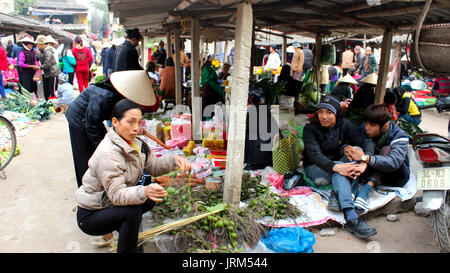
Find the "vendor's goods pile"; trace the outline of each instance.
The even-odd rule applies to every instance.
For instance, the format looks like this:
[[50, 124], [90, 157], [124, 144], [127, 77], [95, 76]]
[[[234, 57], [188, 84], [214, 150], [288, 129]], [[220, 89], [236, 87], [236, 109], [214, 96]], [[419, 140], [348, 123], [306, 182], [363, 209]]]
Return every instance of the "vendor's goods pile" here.
[[31, 120], [45, 121], [49, 119], [55, 112], [53, 105], [51, 102], [43, 100], [38, 100], [24, 88], [22, 88], [22, 94], [16, 93], [10, 93], [7, 95], [7, 99], [0, 101], [0, 111], [2, 114], [5, 110], [25, 114], [28, 119]]
[[[187, 225], [181, 225], [176, 229], [170, 229], [169, 234], [183, 237], [185, 245], [182, 251], [191, 252], [242, 252], [242, 246], [254, 246], [261, 238], [263, 234], [268, 228], [254, 221], [266, 217], [271, 217], [275, 220], [291, 217], [296, 218], [302, 213], [289, 203], [289, 197], [282, 197], [270, 192], [269, 186], [261, 185], [261, 176], [256, 175], [252, 177], [250, 173], [243, 173], [241, 200], [249, 205], [238, 208], [231, 208], [226, 206], [219, 212], [197, 220]], [[222, 189], [209, 189], [200, 184], [189, 183], [189, 176], [188, 182], [166, 187], [168, 195], [161, 203], [157, 203], [151, 212], [156, 225], [155, 229], [169, 219], [183, 218], [187, 221], [192, 218], [206, 213], [213, 207], [224, 206]]]

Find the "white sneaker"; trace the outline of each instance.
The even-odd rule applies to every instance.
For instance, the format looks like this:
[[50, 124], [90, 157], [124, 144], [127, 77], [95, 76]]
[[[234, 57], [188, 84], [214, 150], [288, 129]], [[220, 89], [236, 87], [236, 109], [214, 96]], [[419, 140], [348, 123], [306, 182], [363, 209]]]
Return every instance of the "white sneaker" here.
[[90, 240], [91, 245], [92, 245], [98, 248], [111, 246], [115, 238], [113, 236], [110, 240], [106, 241], [103, 237], [104, 236], [101, 236]]

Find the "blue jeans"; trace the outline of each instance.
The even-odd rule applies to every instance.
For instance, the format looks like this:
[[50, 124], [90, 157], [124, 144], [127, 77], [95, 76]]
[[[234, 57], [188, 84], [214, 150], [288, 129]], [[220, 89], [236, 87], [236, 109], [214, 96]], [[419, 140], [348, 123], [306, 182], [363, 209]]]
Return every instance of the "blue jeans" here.
[[3, 83], [3, 75], [1, 74], [1, 70], [0, 72], [0, 93], [1, 97], [5, 98], [6, 96], [5, 89]]
[[[358, 190], [358, 184], [357, 180], [351, 180], [347, 177], [335, 172], [330, 173], [322, 169], [316, 165], [310, 165], [305, 167], [305, 171], [308, 177], [314, 182], [318, 179], [324, 179], [332, 183], [333, 189], [337, 194], [341, 210], [348, 208], [354, 208], [352, 193]], [[336, 164], [349, 163], [348, 159], [345, 157], [339, 161], [335, 161]]]
[[421, 122], [422, 121], [418, 118], [413, 117], [407, 114], [401, 114], [400, 113], [399, 118], [402, 118], [411, 123], [415, 125], [419, 125]]

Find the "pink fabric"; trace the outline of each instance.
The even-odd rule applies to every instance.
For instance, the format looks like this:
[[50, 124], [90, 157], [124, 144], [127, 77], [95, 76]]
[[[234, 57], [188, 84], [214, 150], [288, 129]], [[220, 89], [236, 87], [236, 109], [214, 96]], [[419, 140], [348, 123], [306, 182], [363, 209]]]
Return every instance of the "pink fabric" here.
[[[18, 73], [16, 69], [15, 69], [11, 72], [8, 70], [5, 71], [3, 77], [5, 85], [8, 82], [19, 82], [19, 78]], [[9, 78], [15, 78], [7, 81], [5, 80]]]
[[281, 175], [277, 173], [273, 173], [268, 175], [268, 179], [271, 185], [281, 191], [281, 196], [300, 195], [305, 195], [307, 196], [313, 193], [310, 187], [301, 186], [295, 187], [291, 190], [287, 191], [283, 189], [284, 179], [284, 175]]

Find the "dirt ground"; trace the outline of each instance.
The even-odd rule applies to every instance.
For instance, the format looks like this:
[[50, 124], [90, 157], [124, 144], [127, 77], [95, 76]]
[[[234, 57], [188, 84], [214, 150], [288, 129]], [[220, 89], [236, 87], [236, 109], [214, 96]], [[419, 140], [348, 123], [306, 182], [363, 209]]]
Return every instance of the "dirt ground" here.
[[[14, 158], [6, 170], [7, 180], [0, 180], [0, 253], [60, 253], [75, 252], [102, 253], [109, 252], [108, 248], [97, 249], [91, 246], [89, 241], [92, 237], [80, 232], [76, 222], [76, 202], [74, 196], [76, 187], [67, 122], [63, 114], [57, 113], [48, 121], [34, 127], [27, 135], [19, 138], [18, 142], [22, 147], [20, 155]], [[439, 252], [433, 241], [430, 218], [419, 216], [412, 212], [398, 214], [399, 222], [389, 222], [384, 215], [370, 219], [368, 223], [377, 228], [379, 234], [367, 240], [359, 239], [339, 228], [332, 237], [322, 237], [316, 232], [316, 242], [314, 249], [316, 253], [331, 252], [357, 253], [378, 252], [386, 253], [397, 252], [420, 253]], [[438, 121], [436, 116], [424, 114], [424, 127], [429, 125], [442, 133], [446, 132], [447, 124], [443, 125], [444, 121], [449, 121], [447, 116]]]

